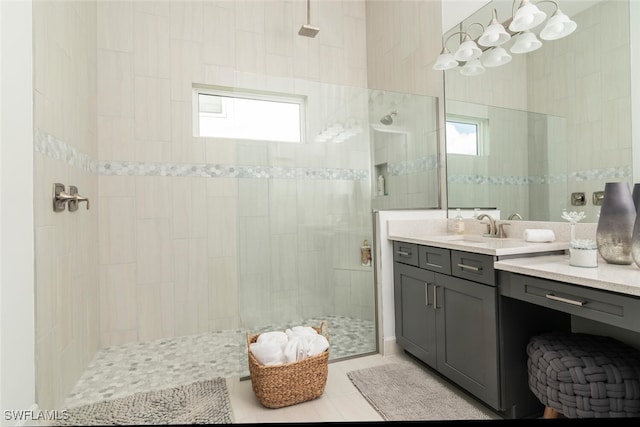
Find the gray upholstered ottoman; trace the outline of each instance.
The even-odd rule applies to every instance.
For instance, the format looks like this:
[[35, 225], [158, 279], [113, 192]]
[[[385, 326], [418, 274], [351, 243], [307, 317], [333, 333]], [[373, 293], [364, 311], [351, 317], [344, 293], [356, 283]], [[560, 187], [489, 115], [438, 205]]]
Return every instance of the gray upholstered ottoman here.
[[527, 347], [529, 383], [529, 388], [545, 407], [545, 417], [553, 417], [561, 414], [569, 418], [614, 417], [640, 417], [640, 351], [611, 338], [585, 334], [558, 332], [539, 335], [531, 338]]

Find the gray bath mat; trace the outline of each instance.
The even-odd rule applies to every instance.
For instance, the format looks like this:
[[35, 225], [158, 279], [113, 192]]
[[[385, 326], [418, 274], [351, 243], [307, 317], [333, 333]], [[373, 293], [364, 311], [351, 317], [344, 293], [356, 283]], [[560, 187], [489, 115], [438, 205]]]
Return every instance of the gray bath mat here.
[[232, 412], [226, 383], [224, 377], [157, 391], [137, 393], [127, 397], [66, 409], [66, 419], [60, 421], [57, 425], [149, 425], [172, 424], [217, 424], [232, 423]]
[[350, 372], [348, 376], [361, 393], [386, 421], [445, 420], [473, 420], [500, 419], [497, 415], [486, 409], [461, 392], [454, 389], [442, 379], [430, 374], [420, 367], [411, 362], [387, 364]]

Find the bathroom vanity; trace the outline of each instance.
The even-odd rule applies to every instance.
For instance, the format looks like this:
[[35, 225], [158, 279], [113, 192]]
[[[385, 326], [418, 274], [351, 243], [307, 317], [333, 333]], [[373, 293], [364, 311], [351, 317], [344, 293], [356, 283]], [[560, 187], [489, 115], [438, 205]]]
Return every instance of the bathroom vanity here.
[[499, 408], [499, 392], [496, 295], [497, 291], [492, 256], [396, 241], [394, 245], [394, 281], [396, 340], [399, 345], [494, 408]]
[[566, 253], [568, 242], [529, 243], [519, 239], [502, 239], [471, 236], [390, 234], [389, 239], [393, 241], [395, 333], [398, 345], [500, 413], [507, 418], [536, 417], [543, 407], [528, 389], [526, 345], [532, 336], [547, 331], [571, 331], [571, 316], [578, 316], [619, 327], [640, 332], [640, 285], [635, 285], [640, 274], [636, 266], [613, 266], [601, 262], [599, 268], [571, 267]]

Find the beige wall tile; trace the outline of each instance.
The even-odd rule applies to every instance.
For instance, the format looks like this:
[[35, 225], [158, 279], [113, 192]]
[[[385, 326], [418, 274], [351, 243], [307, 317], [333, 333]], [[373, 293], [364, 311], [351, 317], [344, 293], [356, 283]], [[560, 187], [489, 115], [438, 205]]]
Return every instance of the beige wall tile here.
[[130, 263], [136, 261], [135, 218], [135, 199], [122, 197], [112, 198], [101, 198], [99, 208], [100, 225], [99, 229], [100, 263], [105, 264]]
[[111, 330], [107, 331], [103, 330], [100, 336], [100, 346], [103, 348], [113, 346], [123, 345], [129, 343], [138, 341], [138, 332], [137, 328], [123, 331], [119, 331]]
[[235, 63], [235, 35], [233, 28], [234, 11], [228, 8], [218, 7], [218, 1], [213, 3], [205, 4], [203, 10], [205, 24], [203, 30], [203, 35], [205, 43], [203, 43], [203, 60], [206, 64], [210, 64], [224, 66], [230, 65]]
[[207, 201], [206, 178], [185, 178], [177, 177], [172, 179], [172, 189], [173, 227], [175, 238], [207, 238]]
[[100, 267], [100, 323], [102, 332], [116, 331], [137, 330], [137, 302], [138, 296], [136, 290], [136, 266], [133, 262], [128, 264], [116, 264]]
[[223, 197], [208, 197], [207, 202], [207, 207], [208, 255], [211, 257], [236, 256], [237, 246], [237, 238], [238, 228], [236, 199]]
[[171, 38], [175, 39], [195, 41], [202, 41], [203, 31], [203, 1], [189, 1], [187, 2], [170, 2], [171, 34]]
[[174, 293], [175, 327], [176, 334], [181, 335], [201, 333], [206, 331], [208, 327], [208, 309], [209, 301], [208, 268], [206, 248], [207, 243], [205, 239], [178, 239], [173, 242], [175, 257], [175, 286]]
[[164, 79], [145, 77], [135, 77], [135, 136], [137, 140], [146, 141], [168, 142], [171, 138], [171, 127], [170, 80]]
[[138, 318], [138, 340], [145, 341], [174, 337], [175, 336], [174, 321], [174, 283], [158, 283], [156, 284], [141, 285], [137, 287], [137, 294], [138, 296], [136, 310]]
[[202, 60], [202, 43], [191, 41], [172, 39], [170, 45], [171, 53], [171, 99], [177, 101], [186, 101], [190, 102], [192, 99], [192, 85], [203, 81], [204, 75], [204, 64]]
[[134, 97], [133, 62], [133, 58], [131, 53], [120, 52], [102, 49], [98, 49], [98, 77], [97, 96], [100, 101], [98, 105], [98, 114], [125, 117], [133, 117], [134, 112], [133, 103]]
[[137, 281], [138, 285], [162, 282], [173, 282], [174, 278], [173, 263], [174, 257], [172, 241], [172, 227], [171, 220], [167, 218], [157, 218], [155, 219], [141, 219], [136, 221], [136, 241]]
[[208, 286], [209, 306], [208, 310], [210, 319], [219, 319], [236, 318], [239, 316], [238, 305], [238, 292], [237, 261], [236, 257], [222, 257], [218, 258], [209, 258], [208, 263]]
[[172, 182], [174, 178], [167, 177], [147, 176], [138, 176], [135, 180], [136, 212], [136, 219], [167, 218], [172, 218], [173, 214], [173, 203]]
[[99, 159], [104, 160], [131, 161], [135, 160], [134, 127], [134, 119], [131, 117], [107, 116], [102, 115], [98, 117], [98, 153]]
[[[63, 159], [57, 160], [35, 152], [34, 198], [36, 254], [35, 259], [36, 325], [36, 363], [38, 404], [41, 409], [58, 407], [96, 351], [99, 332], [97, 328], [99, 311], [91, 309], [97, 300], [98, 270], [97, 175], [83, 171]], [[97, 157], [97, 112], [96, 108], [97, 86], [97, 9], [95, 4], [78, 5], [72, 2], [34, 2], [34, 75], [37, 81], [34, 109], [35, 125], [41, 135], [62, 142], [63, 148], [74, 149], [93, 158]], [[55, 182], [78, 186], [82, 194], [90, 197], [93, 208], [72, 213], [67, 211], [54, 213], [52, 209], [52, 186]], [[116, 73], [107, 73], [106, 83]], [[115, 66], [111, 71], [118, 69], [118, 61], [114, 61]]]
[[97, 1], [97, 36], [98, 48], [124, 52], [133, 52], [133, 47], [134, 17], [132, 12], [134, 1]]
[[170, 78], [170, 39], [169, 35], [170, 23], [170, 19], [164, 16], [146, 13], [136, 12], [135, 17], [134, 42], [134, 71], [137, 76], [142, 76], [162, 78]]

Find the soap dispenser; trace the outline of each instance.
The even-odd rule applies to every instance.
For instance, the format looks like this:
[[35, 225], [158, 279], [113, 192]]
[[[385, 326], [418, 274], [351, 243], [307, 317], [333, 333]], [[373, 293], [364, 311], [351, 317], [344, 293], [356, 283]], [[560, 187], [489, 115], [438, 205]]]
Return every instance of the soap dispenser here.
[[455, 234], [461, 235], [464, 234], [465, 229], [465, 225], [464, 220], [461, 214], [461, 211], [458, 207], [456, 210], [456, 216], [454, 219], [454, 224], [453, 229]]

